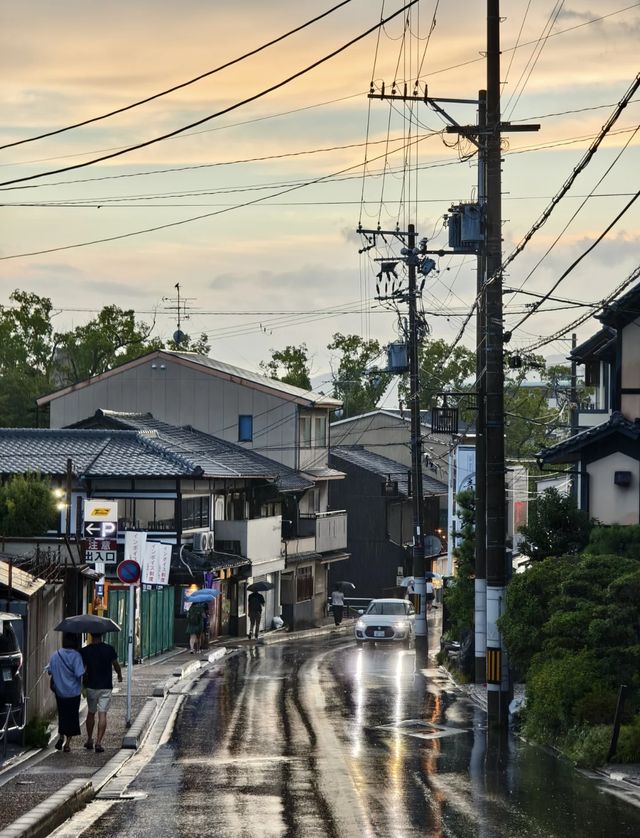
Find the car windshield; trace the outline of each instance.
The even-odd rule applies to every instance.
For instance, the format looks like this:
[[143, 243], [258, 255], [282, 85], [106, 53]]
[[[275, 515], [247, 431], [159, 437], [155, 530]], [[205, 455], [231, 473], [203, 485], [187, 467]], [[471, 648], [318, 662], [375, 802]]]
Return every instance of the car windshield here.
[[401, 602], [387, 602], [375, 601], [370, 604], [365, 614], [384, 615], [400, 615], [405, 616], [406, 614], [405, 604]]

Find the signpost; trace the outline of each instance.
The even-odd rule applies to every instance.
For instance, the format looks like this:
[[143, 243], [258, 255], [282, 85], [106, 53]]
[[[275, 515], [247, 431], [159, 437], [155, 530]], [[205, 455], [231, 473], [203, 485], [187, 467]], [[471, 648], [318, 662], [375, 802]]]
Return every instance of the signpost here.
[[134, 532], [125, 532], [124, 561], [117, 566], [116, 572], [121, 582], [129, 585], [128, 643], [127, 658], [127, 699], [126, 726], [130, 728], [132, 712], [132, 681], [134, 634], [135, 586], [139, 582], [141, 573], [140, 560], [143, 554], [146, 543], [146, 533]]
[[85, 540], [85, 561], [93, 564], [101, 562], [112, 565], [117, 563], [118, 508], [117, 501], [95, 499], [84, 501], [83, 536]]

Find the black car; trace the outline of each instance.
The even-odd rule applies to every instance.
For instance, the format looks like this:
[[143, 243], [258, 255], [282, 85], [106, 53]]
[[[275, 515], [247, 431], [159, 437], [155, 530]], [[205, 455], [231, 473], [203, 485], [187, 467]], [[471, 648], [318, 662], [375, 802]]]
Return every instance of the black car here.
[[15, 708], [21, 706], [24, 701], [22, 671], [23, 657], [16, 634], [11, 622], [21, 618], [17, 616], [0, 612], [0, 719], [4, 719], [6, 704], [10, 704]]

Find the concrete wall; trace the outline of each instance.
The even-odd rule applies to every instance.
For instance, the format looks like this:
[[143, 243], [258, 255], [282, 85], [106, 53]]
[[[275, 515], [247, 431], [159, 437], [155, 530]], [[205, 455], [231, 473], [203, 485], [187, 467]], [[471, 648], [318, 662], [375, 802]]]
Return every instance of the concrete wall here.
[[[603, 524], [638, 524], [640, 509], [640, 462], [622, 453], [615, 453], [587, 465], [589, 477], [589, 514]], [[614, 484], [614, 471], [632, 471], [632, 484], [628, 487], [621, 487]]]
[[238, 443], [238, 415], [253, 415], [253, 441], [239, 444], [262, 453], [272, 459], [295, 467], [295, 441], [297, 432], [297, 406], [276, 396], [243, 385], [217, 378], [209, 373], [191, 368], [172, 360], [149, 359], [148, 361], [78, 389], [51, 402], [50, 423], [51, 428], [63, 427], [89, 417], [99, 408], [131, 412], [151, 412], [155, 418], [176, 425], [189, 424], [212, 435]]

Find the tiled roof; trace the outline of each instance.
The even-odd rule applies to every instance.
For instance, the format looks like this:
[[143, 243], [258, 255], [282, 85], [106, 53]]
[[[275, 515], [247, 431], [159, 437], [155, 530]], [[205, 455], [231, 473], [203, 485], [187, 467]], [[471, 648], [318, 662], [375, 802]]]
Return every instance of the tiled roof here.
[[605, 326], [570, 352], [570, 358], [572, 358], [578, 363], [583, 363], [595, 356], [600, 357], [602, 350], [608, 347], [615, 339], [616, 331], [608, 326]]
[[541, 450], [536, 456], [540, 460], [551, 463], [560, 463], [575, 459], [584, 447], [597, 443], [601, 443], [603, 439], [614, 434], [619, 433], [631, 439], [636, 440], [640, 439], [640, 420], [630, 421], [621, 412], [613, 412], [608, 421], [587, 429], [555, 445]]
[[194, 476], [201, 473], [194, 464], [185, 458], [163, 449], [158, 443], [157, 434], [118, 430], [26, 429], [0, 429], [0, 473], [7, 474], [34, 472], [50, 475], [61, 475], [66, 473], [67, 460], [72, 459], [74, 474], [83, 477], [143, 477]]
[[[345, 461], [386, 479], [398, 482], [398, 491], [405, 496], [409, 497], [409, 469], [401, 463], [372, 452], [361, 446], [340, 446], [331, 450], [331, 456]], [[446, 495], [448, 491], [446, 484], [432, 477], [423, 471], [423, 492], [424, 496]]]
[[129, 429], [154, 435], [155, 444], [168, 454], [177, 456], [202, 469], [203, 475], [208, 477], [247, 478], [260, 478], [275, 482], [279, 490], [285, 492], [304, 491], [314, 485], [312, 481], [286, 466], [257, 453], [188, 426], [175, 426], [156, 419], [150, 414], [118, 412], [103, 409], [75, 426]]
[[620, 328], [640, 318], [640, 283], [638, 283], [620, 297], [606, 305], [600, 314], [594, 316], [604, 324], [616, 328]]

